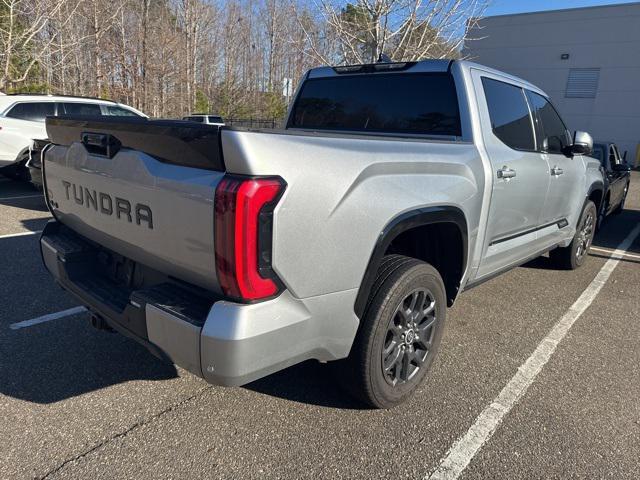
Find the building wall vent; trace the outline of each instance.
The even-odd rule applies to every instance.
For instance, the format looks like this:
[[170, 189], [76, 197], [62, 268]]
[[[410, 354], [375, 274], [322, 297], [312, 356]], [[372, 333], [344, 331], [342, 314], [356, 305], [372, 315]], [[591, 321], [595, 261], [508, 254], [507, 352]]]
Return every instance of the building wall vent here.
[[566, 88], [565, 97], [568, 98], [595, 98], [598, 86], [600, 68], [575, 68], [569, 70], [569, 74]]

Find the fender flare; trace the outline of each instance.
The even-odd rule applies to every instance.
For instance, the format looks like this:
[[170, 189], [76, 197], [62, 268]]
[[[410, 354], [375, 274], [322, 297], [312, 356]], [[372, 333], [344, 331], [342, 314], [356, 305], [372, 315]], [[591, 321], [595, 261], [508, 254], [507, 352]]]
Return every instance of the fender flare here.
[[[466, 269], [468, 253], [468, 230], [465, 216], [460, 208], [452, 206], [436, 206], [416, 209], [398, 215], [387, 224], [380, 234], [376, 242], [359, 288], [354, 307], [355, 314], [362, 320], [371, 289], [375, 281], [377, 272], [384, 255], [392, 241], [402, 233], [413, 228], [440, 223], [454, 223], [460, 231], [462, 240], [462, 273]], [[449, 303], [454, 302], [451, 297]]]
[[590, 197], [594, 191], [600, 191], [601, 195], [601, 201], [599, 206], [597, 206], [597, 212], [599, 216], [605, 203], [604, 201], [605, 195], [604, 182], [599, 180], [595, 180], [590, 186], [585, 197], [585, 200], [582, 208], [584, 208], [584, 204], [586, 204], [586, 202]]
[[586, 197], [588, 198], [593, 192], [593, 191], [598, 190], [602, 191], [604, 194], [604, 182], [600, 180], [597, 180], [592, 183], [587, 193]]

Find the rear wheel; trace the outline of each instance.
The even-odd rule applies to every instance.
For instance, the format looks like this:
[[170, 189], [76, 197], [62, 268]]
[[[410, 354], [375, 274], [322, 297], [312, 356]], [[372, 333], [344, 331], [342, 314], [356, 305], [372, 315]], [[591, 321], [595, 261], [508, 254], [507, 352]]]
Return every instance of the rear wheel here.
[[444, 284], [438, 271], [430, 265], [415, 259], [398, 255], [390, 255], [383, 260], [349, 358], [340, 365], [347, 389], [364, 402], [376, 408], [391, 408], [407, 400], [423, 381], [437, 351], [443, 331], [446, 314], [446, 298]]
[[558, 267], [566, 269], [575, 269], [581, 266], [584, 262], [594, 237], [597, 218], [597, 211], [595, 205], [592, 201], [587, 201], [583, 209], [574, 238], [569, 246], [557, 248], [550, 252], [550, 258]]

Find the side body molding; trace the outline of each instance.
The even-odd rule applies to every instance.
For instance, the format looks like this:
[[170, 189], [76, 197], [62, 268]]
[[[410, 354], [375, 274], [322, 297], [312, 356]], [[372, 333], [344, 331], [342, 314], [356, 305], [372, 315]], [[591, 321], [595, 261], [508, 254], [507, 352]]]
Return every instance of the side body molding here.
[[[437, 206], [433, 207], [427, 207], [409, 211], [399, 215], [389, 222], [380, 234], [375, 245], [356, 298], [354, 309], [357, 316], [361, 319], [364, 313], [368, 298], [383, 257], [392, 241], [402, 233], [413, 228], [440, 223], [453, 223], [458, 227], [462, 240], [462, 266], [461, 271], [463, 275], [466, 269], [468, 252], [468, 231], [465, 216], [461, 209], [451, 206]], [[456, 295], [447, 295], [449, 304], [453, 303]], [[457, 292], [460, 286], [458, 282], [456, 289]]]

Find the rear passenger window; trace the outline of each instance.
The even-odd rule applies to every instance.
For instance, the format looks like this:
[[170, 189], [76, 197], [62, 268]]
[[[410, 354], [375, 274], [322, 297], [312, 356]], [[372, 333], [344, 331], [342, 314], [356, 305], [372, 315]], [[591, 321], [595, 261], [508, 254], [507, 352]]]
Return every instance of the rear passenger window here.
[[55, 104], [52, 102], [29, 102], [27, 103], [21, 103], [17, 104], [7, 113], [7, 117], [19, 119], [23, 120], [43, 122], [47, 116], [51, 116], [55, 115]]
[[130, 110], [118, 106], [108, 105], [103, 105], [107, 116], [139, 116], [134, 112]]
[[527, 90], [527, 94], [535, 116], [537, 117], [537, 129], [539, 132], [539, 140], [542, 151], [559, 154], [563, 153], [565, 147], [572, 143], [568, 131], [562, 120], [551, 103], [545, 97]]
[[511, 148], [519, 150], [535, 150], [534, 135], [530, 114], [522, 89], [513, 85], [484, 77], [482, 80], [493, 132], [501, 141]]
[[72, 102], [62, 103], [63, 108], [65, 113], [69, 115], [92, 116], [101, 116], [101, 111], [100, 106], [97, 104], [84, 103]]

